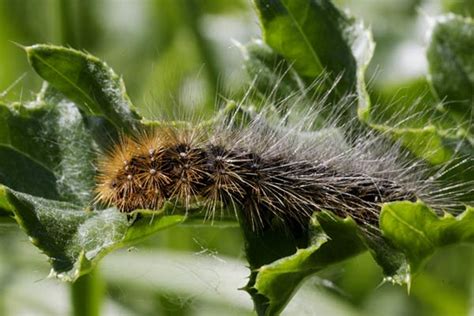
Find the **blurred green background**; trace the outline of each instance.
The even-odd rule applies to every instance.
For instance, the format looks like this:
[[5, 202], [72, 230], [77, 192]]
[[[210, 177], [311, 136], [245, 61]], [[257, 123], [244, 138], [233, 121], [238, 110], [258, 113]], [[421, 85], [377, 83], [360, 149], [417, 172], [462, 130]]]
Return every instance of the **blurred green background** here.
[[[24, 52], [13, 43], [25, 45], [40, 43], [60, 44], [87, 51], [107, 62], [115, 71], [123, 76], [130, 96], [145, 117], [155, 118], [164, 112], [183, 113], [194, 112], [205, 117], [216, 109], [216, 101], [223, 96], [236, 97], [243, 93], [248, 82], [238, 44], [260, 37], [258, 22], [250, 0], [226, 1], [216, 0], [0, 0], [0, 99], [4, 101], [31, 100], [42, 83], [29, 67]], [[248, 272], [245, 266], [242, 238], [238, 227], [177, 227], [160, 233], [135, 248], [118, 251], [106, 257], [100, 267], [102, 287], [105, 297], [103, 315], [252, 315], [252, 304], [248, 294], [236, 289], [245, 285]], [[424, 271], [413, 280], [409, 296], [406, 289], [383, 282], [381, 271], [367, 253], [331, 268], [308, 280], [283, 313], [289, 315], [474, 315], [474, 248], [466, 245], [443, 249], [432, 258]], [[474, 16], [474, 0], [337, 0], [337, 5], [348, 9], [372, 28], [377, 49], [366, 76], [374, 102], [431, 102], [422, 98], [428, 90], [425, 51], [431, 16], [450, 11], [467, 16]], [[17, 227], [13, 225], [0, 227], [0, 315], [66, 315], [70, 309], [68, 286], [47, 277], [49, 268], [45, 256], [40, 254]]]

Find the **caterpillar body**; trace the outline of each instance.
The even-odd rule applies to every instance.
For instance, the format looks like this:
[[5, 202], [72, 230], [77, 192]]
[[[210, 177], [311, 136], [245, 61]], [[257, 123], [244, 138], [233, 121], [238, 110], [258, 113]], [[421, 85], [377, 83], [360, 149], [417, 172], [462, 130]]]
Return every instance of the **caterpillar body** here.
[[436, 177], [428, 177], [423, 170], [421, 162], [407, 157], [407, 153], [396, 144], [385, 141], [374, 133], [355, 136], [346, 129], [338, 127], [336, 121], [326, 122], [324, 128], [315, 133], [307, 130], [318, 114], [314, 109], [296, 123], [288, 123], [288, 115], [279, 115], [274, 124], [269, 124], [268, 112], [255, 113], [246, 124], [238, 123], [235, 115], [211, 125], [194, 127], [160, 126], [134, 137], [125, 137], [108, 153], [103, 156], [98, 165], [97, 202], [114, 205], [123, 212], [130, 212], [136, 209], [159, 210], [165, 201], [174, 201], [188, 209], [195, 202], [200, 202], [206, 211], [206, 217], [214, 218], [218, 209], [232, 210], [249, 223], [253, 230], [258, 230], [272, 224], [276, 220], [289, 224], [306, 225], [315, 211], [328, 210], [342, 216], [350, 216], [360, 223], [376, 226], [381, 203], [402, 200], [422, 199], [440, 208], [450, 207], [450, 194], [447, 189], [441, 189], [436, 186]]

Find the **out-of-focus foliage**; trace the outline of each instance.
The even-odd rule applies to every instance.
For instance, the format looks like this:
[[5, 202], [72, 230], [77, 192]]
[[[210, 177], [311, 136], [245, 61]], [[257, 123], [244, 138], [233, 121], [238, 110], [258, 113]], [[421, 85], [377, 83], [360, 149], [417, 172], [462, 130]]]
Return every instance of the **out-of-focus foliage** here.
[[[130, 98], [144, 117], [154, 119], [163, 111], [193, 112], [206, 117], [214, 111], [216, 94], [224, 91], [238, 99], [248, 81], [242, 67], [245, 58], [230, 39], [246, 44], [252, 37], [260, 37], [252, 4], [246, 1], [149, 0], [145, 1], [80, 0], [36, 1], [0, 0], [0, 92], [0, 104], [34, 99], [41, 83], [28, 66], [21, 51], [12, 41], [24, 45], [39, 43], [60, 44], [87, 51], [106, 60], [125, 81]], [[169, 315], [251, 315], [252, 306], [245, 293], [235, 289], [244, 286], [248, 272], [243, 267], [242, 236], [237, 228], [179, 226], [169, 229], [129, 250], [109, 255], [101, 269], [105, 292], [104, 314]], [[382, 271], [367, 252], [324, 270], [309, 280], [283, 312], [289, 315], [337, 314], [342, 315], [466, 315], [473, 312], [474, 290], [474, 255], [472, 246], [457, 246], [440, 250], [427, 264], [427, 268], [412, 280], [410, 297], [404, 288], [381, 283]], [[433, 84], [439, 98], [432, 96], [427, 78], [428, 66], [425, 56], [426, 43], [423, 39], [431, 18], [445, 10], [468, 16], [474, 14], [471, 1], [405, 0], [401, 1], [377, 0], [336, 1], [339, 7], [348, 7], [372, 28], [377, 48], [366, 76], [373, 104], [365, 118], [374, 127], [385, 118], [404, 112], [408, 116], [430, 106], [435, 110], [445, 95], [438, 92], [447, 86]], [[25, 162], [24, 174], [11, 176], [15, 172], [2, 160], [0, 178], [27, 180], [8, 184], [12, 188], [59, 200], [69, 200], [79, 204], [87, 197], [74, 195], [70, 187], [40, 186], [34, 181], [57, 183], [67, 169], [55, 160], [51, 161], [38, 148], [52, 146], [57, 157], [77, 157], [71, 150], [74, 140], [62, 137], [68, 133], [53, 134], [54, 127], [44, 125], [44, 117], [49, 122], [64, 122], [60, 108], [51, 107], [51, 98], [65, 107], [69, 106], [58, 92], [50, 90], [35, 109], [17, 103], [12, 111], [2, 104], [1, 120], [21, 138], [1, 139], [1, 157], [11, 157], [11, 152], [17, 150], [42, 166], [42, 172]], [[68, 301], [49, 280], [33, 281], [43, 277], [48, 269], [34, 250], [14, 228], [7, 216], [2, 216], [0, 226], [0, 239], [5, 248], [0, 252], [0, 314], [15, 315], [23, 312], [50, 315], [62, 315], [69, 310]], [[73, 122], [85, 137], [97, 138], [109, 123], [118, 127], [130, 126], [123, 119], [137, 120], [136, 113], [111, 115], [117, 102], [128, 102], [118, 77], [109, 72], [108, 81], [113, 83], [111, 90], [101, 90], [101, 86], [90, 85], [96, 76], [92, 71], [105, 65], [91, 58], [91, 70], [76, 78], [71, 68], [90, 57], [72, 52], [74, 61], [50, 66], [47, 46], [29, 50], [30, 60], [38, 73], [90, 115], [106, 116], [109, 121], [95, 120]], [[395, 205], [384, 211], [382, 224], [388, 232], [407, 216], [419, 215], [412, 226], [404, 226], [408, 234], [421, 232], [429, 225], [437, 226], [418, 247], [411, 247], [410, 241], [399, 239], [397, 246], [418, 252], [408, 257], [415, 265], [452, 238], [473, 239], [465, 225], [471, 213], [466, 212], [467, 219], [432, 219], [428, 209], [406, 214]], [[276, 303], [270, 307], [279, 310], [287, 300], [279, 292], [280, 280], [295, 280], [294, 287], [308, 274], [326, 266], [326, 260], [335, 256], [320, 255], [317, 247], [345, 241], [331, 240], [329, 227], [319, 243], [271, 264], [257, 277], [255, 287]], [[426, 148], [412, 147], [415, 154], [435, 164], [450, 159], [461, 137], [439, 128], [453, 124], [446, 115], [413, 115], [396, 133], [407, 140], [426, 139]], [[33, 242], [46, 244], [45, 252], [54, 251], [72, 263], [97, 244], [85, 244], [76, 249], [76, 239], [97, 231], [94, 227], [101, 215], [85, 213], [77, 222], [61, 224], [86, 226], [80, 231], [86, 235], [58, 235], [59, 242], [55, 242], [55, 234], [68, 231], [50, 226], [49, 235], [42, 235]], [[40, 222], [58, 209], [37, 201], [27, 201], [2, 188], [0, 215], [13, 210], [12, 204], [19, 203], [24, 211], [15, 216], [26, 216], [25, 223]], [[283, 43], [267, 40], [268, 46], [260, 42], [242, 48], [247, 54], [247, 66], [258, 62], [269, 67], [284, 61], [270, 50]], [[110, 239], [108, 235], [84, 240], [96, 240], [103, 251], [125, 244], [129, 235], [125, 226], [116, 225], [124, 228]], [[161, 219], [151, 219], [145, 216], [138, 220], [151, 231], [160, 229]], [[367, 59], [362, 59], [360, 71], [356, 67], [347, 75], [360, 85]], [[84, 167], [74, 175], [81, 186], [91, 180]], [[300, 84], [293, 76], [284, 88], [292, 89]], [[431, 74], [447, 75], [442, 68], [433, 68], [430, 60]], [[347, 49], [339, 52], [351, 60], [355, 51]], [[49, 137], [34, 138], [32, 131], [40, 130]], [[331, 58], [320, 46], [313, 52]], [[281, 47], [289, 65], [295, 61], [285, 54], [287, 47]], [[91, 149], [73, 148], [87, 156]], [[436, 35], [451, 31], [438, 27]], [[345, 37], [355, 30], [342, 29]], [[438, 65], [444, 60], [431, 54]], [[434, 147], [436, 152], [427, 154], [425, 149]], [[424, 129], [427, 122], [434, 123], [430, 129]], [[50, 76], [51, 69], [61, 72]], [[57, 80], [63, 74], [68, 80]], [[298, 274], [290, 274], [296, 266]]]

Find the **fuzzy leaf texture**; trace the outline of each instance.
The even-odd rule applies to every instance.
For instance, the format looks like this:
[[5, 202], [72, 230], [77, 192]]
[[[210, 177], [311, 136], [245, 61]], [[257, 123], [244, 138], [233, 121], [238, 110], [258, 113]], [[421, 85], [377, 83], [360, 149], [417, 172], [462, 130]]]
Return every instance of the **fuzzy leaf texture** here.
[[[247, 70], [252, 77], [260, 75], [265, 79], [256, 81], [256, 88], [263, 93], [270, 91], [275, 94], [288, 95], [288, 90], [299, 88], [298, 81], [291, 71], [295, 70], [300, 77], [308, 83], [326, 70], [336, 72], [340, 66], [346, 76], [341, 79], [342, 88], [354, 68], [350, 57], [351, 39], [343, 36], [361, 36], [370, 42], [370, 34], [363, 29], [361, 24], [343, 35], [339, 33], [349, 22], [356, 23], [354, 19], [348, 19], [328, 1], [255, 1], [263, 29], [265, 42], [269, 47], [260, 42], [252, 42], [245, 47], [244, 54]], [[246, 232], [246, 250], [252, 272], [246, 290], [252, 295], [256, 308], [260, 315], [271, 315], [281, 310], [304, 278], [322, 268], [318, 263], [307, 259], [315, 257], [328, 264], [332, 262], [325, 251], [319, 252], [322, 244], [324, 249], [329, 249], [337, 243], [311, 242], [305, 245], [308, 236], [290, 237], [270, 231], [259, 237]], [[472, 181], [473, 172], [467, 164], [457, 165], [462, 158], [457, 158], [457, 154], [473, 155], [472, 146], [466, 137], [451, 128], [456, 127], [453, 121], [437, 118], [432, 121], [436, 113], [426, 108], [426, 104], [422, 104], [425, 115], [414, 116], [418, 121], [415, 127], [398, 126], [394, 127], [380, 123], [376, 125], [369, 101], [364, 101], [366, 95], [363, 79], [363, 73], [372, 53], [372, 45], [365, 43], [366, 58], [359, 59], [358, 68], [359, 117], [373, 128], [387, 134], [399, 141], [415, 155], [434, 165], [451, 163], [449, 177], [462, 181]], [[396, 230], [396, 225], [384, 227], [387, 231], [383, 238], [373, 238], [364, 237], [362, 241], [368, 248], [377, 262], [382, 268], [388, 280], [399, 284], [410, 283], [412, 274], [421, 263], [417, 265], [409, 249], [400, 246], [397, 240], [403, 237], [399, 232], [390, 233], [390, 229]], [[351, 256], [350, 249], [340, 245], [332, 251], [342, 251], [340, 260]], [[417, 258], [422, 262], [438, 247], [444, 245], [440, 243]], [[346, 226], [340, 225], [340, 233], [351, 235]], [[294, 66], [287, 74], [280, 72], [289, 64]], [[344, 49], [336, 49], [341, 43], [341, 39], [346, 40]], [[453, 238], [452, 242], [466, 242], [461, 238]], [[393, 113], [399, 114], [407, 112], [396, 108]], [[342, 54], [346, 53], [346, 59], [337, 55], [335, 51]], [[331, 57], [338, 66], [332, 67]], [[347, 85], [341, 91], [351, 91]], [[277, 91], [273, 91], [270, 85], [277, 86]], [[335, 23], [339, 19], [346, 21], [341, 23]], [[435, 213], [428, 209], [429, 214]], [[405, 116], [414, 114], [409, 112]]]
[[281, 100], [298, 91], [302, 88], [299, 76], [283, 57], [277, 54], [267, 45], [260, 40], [255, 40], [241, 47], [245, 68], [247, 72], [255, 82], [254, 86], [259, 93], [263, 104], [270, 95], [277, 100]]
[[441, 218], [434, 213], [431, 209], [421, 202], [413, 202], [403, 201], [384, 204], [380, 217], [380, 227], [384, 235], [392, 241], [395, 246], [404, 252], [408, 260], [409, 266], [411, 273], [416, 273], [420, 269], [422, 265], [438, 248], [458, 243], [474, 243], [474, 208], [469, 207], [462, 213], [456, 217], [450, 214], [446, 214]]
[[427, 53], [431, 83], [437, 96], [442, 100], [446, 101], [444, 106], [446, 110], [454, 115], [461, 120], [472, 122], [472, 118], [474, 106], [474, 20], [450, 14], [445, 16], [437, 17], [435, 23]]
[[95, 57], [75, 50], [57, 46], [47, 45], [36, 45], [25, 48], [30, 63], [37, 73], [45, 80], [71, 100], [75, 101], [82, 111], [91, 116], [97, 116], [105, 118], [111, 122], [118, 130], [126, 132], [136, 129], [139, 124], [140, 117], [126, 94], [125, 88], [122, 79], [114, 73], [114, 71], [103, 62]]
[[[294, 253], [279, 259], [271, 260], [265, 265], [250, 259], [252, 272], [249, 283], [245, 289], [253, 298], [258, 315], [274, 315], [281, 312], [305, 278], [323, 269], [332, 264], [339, 262], [356, 255], [366, 250], [365, 244], [356, 224], [351, 218], [341, 219], [330, 214], [324, 212], [315, 215], [311, 224], [309, 239], [311, 245], [298, 249], [293, 249]], [[263, 257], [262, 252], [270, 252], [276, 248], [267, 249], [263, 247], [259, 249], [246, 249], [250, 258]], [[261, 252], [259, 253], [253, 252], [253, 250]]]
[[[0, 183], [0, 210], [12, 213], [34, 244], [50, 257], [54, 274], [65, 280], [73, 280], [91, 270], [98, 260], [111, 250], [132, 244], [153, 233], [183, 222], [185, 218], [179, 215], [164, 215], [166, 210], [156, 212], [154, 217], [145, 211], [133, 222], [113, 208], [101, 211], [87, 210], [92, 195], [94, 149], [101, 146], [100, 135], [105, 126], [111, 126], [118, 131], [129, 132], [139, 127], [141, 119], [128, 98], [122, 81], [105, 63], [90, 55], [70, 49], [47, 45], [35, 45], [26, 48], [31, 65], [54, 89], [45, 89], [37, 101], [27, 105], [0, 105]], [[246, 250], [252, 272], [246, 290], [251, 294], [259, 315], [272, 315], [281, 311], [305, 278], [329, 265], [353, 256], [369, 248], [388, 276], [399, 273], [402, 280], [407, 280], [438, 247], [459, 242], [472, 242], [472, 208], [460, 216], [439, 218], [429, 209], [420, 203], [398, 202], [385, 204], [379, 226], [388, 244], [370, 244], [351, 219], [342, 219], [323, 213], [316, 215], [309, 231], [290, 236], [283, 230], [271, 230], [259, 235], [243, 228], [246, 239]], [[248, 68], [258, 67], [271, 85], [282, 77], [273, 68], [280, 65], [292, 65], [293, 69], [281, 80], [282, 95], [299, 87], [301, 80], [309, 84], [327, 71], [333, 76], [342, 75], [337, 93], [357, 92], [359, 97], [359, 113], [363, 118], [369, 103], [362, 76], [372, 54], [373, 46], [370, 34], [360, 23], [342, 13], [328, 1], [316, 0], [275, 1], [255, 0], [263, 27], [265, 44], [257, 43], [246, 46]], [[415, 155], [435, 164], [449, 161], [454, 154], [452, 147], [446, 147], [446, 134], [434, 127], [425, 129], [400, 131], [405, 143], [413, 141], [411, 148]], [[405, 262], [411, 271], [399, 271]], [[394, 256], [398, 258], [395, 265], [389, 263]], [[424, 139], [425, 147], [414, 141]], [[268, 86], [262, 86], [261, 92], [268, 92]], [[425, 152], [434, 147], [435, 154]]]
[[[88, 114], [98, 114], [89, 112], [52, 87], [45, 84], [35, 100], [24, 104], [17, 103], [9, 105], [0, 104], [0, 207], [0, 214], [3, 218], [13, 216], [20, 226], [28, 235], [33, 243], [48, 256], [52, 266], [52, 274], [64, 280], [73, 281], [81, 275], [88, 273], [105, 254], [114, 249], [132, 244], [158, 231], [177, 224], [185, 220], [183, 215], [164, 215], [165, 208], [152, 214], [142, 211], [133, 223], [115, 208], [99, 211], [89, 210], [95, 183], [94, 179], [95, 171], [93, 166], [96, 156], [99, 137], [101, 132], [96, 123], [101, 124], [100, 120], [94, 120]], [[115, 81], [117, 87], [101, 86], [107, 82], [99, 79], [114, 73], [105, 64], [81, 53], [72, 50], [55, 47], [47, 52], [49, 60], [56, 60], [54, 54], [59, 54], [59, 61], [65, 53], [90, 59], [105, 68], [94, 81], [98, 84], [91, 90], [104, 91], [109, 89], [122, 92], [116, 101], [128, 100], [120, 81]], [[101, 115], [107, 119], [114, 118], [113, 108], [102, 108]], [[75, 86], [61, 86], [61, 80], [58, 86], [70, 95], [74, 93]], [[36, 49], [30, 48], [29, 58], [35, 58]], [[57, 78], [51, 78], [52, 83], [62, 78], [59, 74]], [[45, 49], [42, 44], [34, 47]], [[80, 68], [71, 71], [84, 72]], [[76, 85], [88, 85], [85, 81]], [[132, 111], [131, 106], [127, 104], [128, 110]], [[87, 67], [87, 61], [82, 66]]]
[[91, 164], [95, 157], [92, 147], [93, 138], [91, 132], [84, 124], [83, 118], [74, 103], [66, 99], [60, 94], [45, 86], [35, 101], [24, 104], [0, 105], [0, 183], [18, 191], [49, 199], [68, 201], [81, 205], [90, 202], [94, 181], [94, 171]]
[[[362, 114], [370, 103], [364, 80], [364, 72], [372, 56], [374, 48], [371, 32], [363, 27], [362, 22], [348, 16], [337, 8], [328, 0], [254, 0], [261, 22], [264, 40], [274, 51], [282, 56], [296, 71], [306, 83], [310, 84], [323, 75], [329, 74], [333, 82], [340, 76], [335, 92], [337, 96], [341, 97], [350, 93], [357, 93], [359, 110]], [[347, 114], [355, 114], [354, 111]]]
[[136, 243], [154, 233], [180, 223], [185, 219], [185, 215], [164, 215], [164, 211], [160, 212], [137, 212], [136, 215], [141, 214], [140, 218], [133, 222], [129, 221], [126, 214], [120, 213], [114, 208], [98, 211], [88, 211], [70, 203], [44, 199], [17, 192], [1, 186], [0, 191], [1, 204], [8, 205], [15, 215], [15, 219], [23, 230], [28, 234], [30, 241], [49, 257], [52, 268], [51, 274], [65, 281], [75, 281], [78, 277], [91, 271], [100, 259], [107, 253], [115, 249]]
[[[398, 116], [400, 120], [410, 121], [411, 125], [398, 126], [392, 127], [387, 124], [376, 124], [377, 114], [375, 110], [368, 121], [372, 127], [388, 134], [400, 141], [417, 156], [435, 165], [444, 163], [453, 159], [458, 152], [470, 156], [474, 156], [474, 141], [472, 119], [474, 112], [474, 54], [474, 23], [472, 19], [449, 14], [449, 15], [432, 18], [434, 25], [431, 35], [427, 55], [429, 66], [429, 78], [436, 101], [423, 101], [419, 106], [424, 107], [411, 113], [405, 113], [403, 117], [395, 112], [406, 112], [399, 107], [406, 106], [405, 102], [400, 102], [398, 107], [388, 110], [389, 115]], [[471, 171], [465, 180], [473, 179], [474, 175]], [[409, 104], [412, 109], [416, 106]], [[442, 107], [438, 106], [441, 101]]]
[[[349, 258], [369, 249], [386, 274], [386, 281], [410, 285], [413, 277], [436, 250], [442, 247], [459, 243], [474, 243], [474, 209], [469, 207], [461, 214], [455, 217], [448, 214], [441, 218], [432, 210], [421, 202], [402, 201], [384, 204], [380, 218], [381, 233], [388, 243], [370, 241], [351, 218], [341, 219], [325, 212], [315, 215], [308, 238], [310, 244], [299, 249], [296, 241], [292, 242], [280, 235], [279, 247], [286, 243], [286, 250], [292, 249], [293, 253], [277, 259], [271, 257], [278, 255], [274, 251], [279, 248], [264, 240], [255, 241], [247, 236], [247, 242], [253, 245], [260, 243], [258, 248], [247, 247], [251, 272], [250, 280], [245, 289], [252, 296], [258, 315], [274, 315], [281, 312], [305, 278], [333, 264]], [[258, 260], [267, 257], [268, 264]], [[271, 238], [275, 241], [274, 232]]]
[[[474, 106], [473, 97], [474, 60], [471, 53], [474, 48], [474, 31], [472, 19], [449, 14], [445, 16], [436, 17], [432, 19], [433, 23], [429, 46], [426, 53], [429, 64], [429, 73], [426, 80], [414, 83], [410, 86], [401, 86], [391, 90], [403, 89], [404, 98], [398, 102], [386, 101], [369, 109], [368, 114], [363, 120], [371, 127], [398, 141], [413, 154], [434, 166], [442, 166], [446, 170], [450, 170], [439, 180], [447, 182], [443, 185], [448, 187], [454, 183], [469, 183], [474, 177], [474, 140], [472, 118]], [[473, 202], [474, 196], [472, 191], [466, 193], [463, 197], [463, 202]]]

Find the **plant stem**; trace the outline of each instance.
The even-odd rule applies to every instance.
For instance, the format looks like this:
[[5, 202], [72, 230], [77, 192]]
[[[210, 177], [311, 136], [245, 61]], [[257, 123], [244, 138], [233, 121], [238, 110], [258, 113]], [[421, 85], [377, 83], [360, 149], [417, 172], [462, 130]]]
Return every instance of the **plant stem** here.
[[104, 285], [100, 276], [97, 268], [96, 268], [88, 274], [82, 276], [73, 283], [71, 285], [71, 297], [72, 311], [71, 315], [76, 316], [99, 316], [104, 292]]

